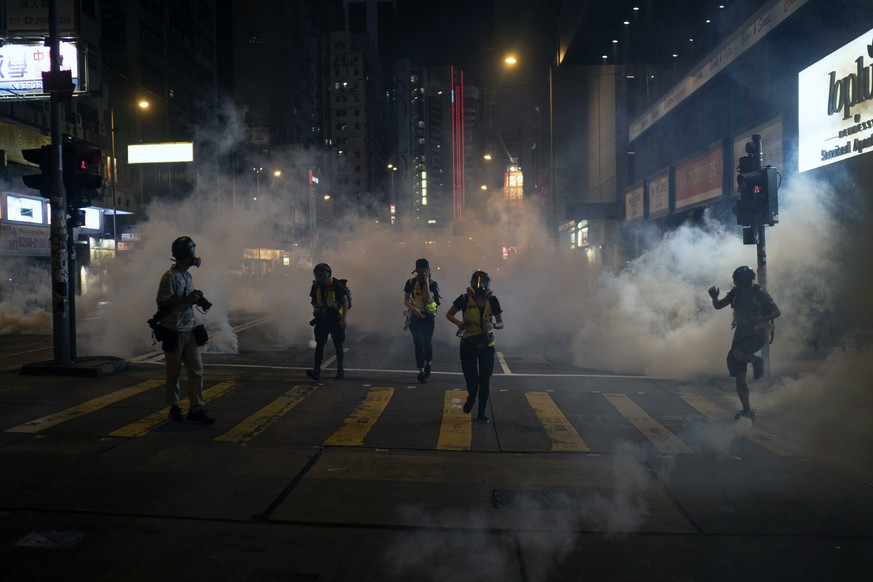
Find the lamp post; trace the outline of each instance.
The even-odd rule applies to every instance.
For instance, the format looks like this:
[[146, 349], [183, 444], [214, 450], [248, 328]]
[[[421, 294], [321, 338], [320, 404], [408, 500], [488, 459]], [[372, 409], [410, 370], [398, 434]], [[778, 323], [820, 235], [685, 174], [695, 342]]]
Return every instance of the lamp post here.
[[[118, 166], [116, 155], [116, 131], [114, 107], [110, 107], [110, 126], [111, 148], [111, 187], [113, 215], [113, 237], [115, 258], [117, 258], [118, 246], [117, 221], [117, 195], [116, 191], [117, 173]], [[140, 109], [144, 110], [149, 108], [150, 104], [147, 100], [142, 99], [136, 104]]]
[[[556, 203], [555, 160], [554, 104], [553, 100], [554, 96], [554, 60], [550, 59], [548, 62], [548, 122], [549, 144], [549, 208], [547, 224], [549, 239], [557, 244]], [[517, 57], [510, 55], [505, 58], [504, 62], [511, 66], [517, 65], [519, 61]]]
[[398, 168], [392, 164], [388, 163], [387, 167], [390, 171], [390, 185], [391, 201], [396, 202], [394, 182], [394, 174]]

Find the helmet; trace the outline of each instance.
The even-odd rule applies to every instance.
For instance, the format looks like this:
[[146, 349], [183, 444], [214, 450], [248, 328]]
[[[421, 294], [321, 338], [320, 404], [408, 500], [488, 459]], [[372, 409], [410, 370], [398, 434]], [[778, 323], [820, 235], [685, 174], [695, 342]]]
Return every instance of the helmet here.
[[326, 263], [318, 263], [313, 269], [313, 273], [315, 274], [319, 272], [326, 272], [329, 276], [332, 272], [331, 266]]
[[187, 236], [181, 236], [173, 241], [171, 248], [172, 256], [176, 259], [190, 258], [195, 256], [195, 252], [196, 246], [193, 240]]
[[489, 290], [490, 284], [490, 277], [486, 272], [479, 270], [474, 272], [471, 278], [470, 287], [478, 294], [484, 294]]
[[755, 278], [755, 273], [750, 267], [746, 266], [739, 266], [733, 273], [733, 279], [735, 284], [741, 284], [750, 285]]
[[415, 273], [417, 270], [422, 269], [429, 269], [429, 261], [425, 258], [421, 258], [416, 260], [415, 265], [415, 270], [411, 273]]

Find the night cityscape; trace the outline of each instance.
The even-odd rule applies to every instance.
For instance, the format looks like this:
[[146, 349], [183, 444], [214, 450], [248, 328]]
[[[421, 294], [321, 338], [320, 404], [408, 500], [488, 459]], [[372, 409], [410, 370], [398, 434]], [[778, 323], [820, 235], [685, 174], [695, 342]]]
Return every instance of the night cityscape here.
[[5, 580], [430, 580], [867, 580], [873, 570], [873, 316], [868, 296], [873, 271], [873, 3], [860, 0], [439, 0], [6, 0], [0, 6], [0, 358], [0, 576]]

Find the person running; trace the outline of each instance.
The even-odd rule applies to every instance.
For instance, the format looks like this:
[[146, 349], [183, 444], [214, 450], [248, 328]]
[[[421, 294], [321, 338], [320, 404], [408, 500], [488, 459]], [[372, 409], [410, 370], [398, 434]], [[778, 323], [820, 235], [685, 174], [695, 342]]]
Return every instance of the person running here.
[[[464, 413], [471, 413], [478, 396], [478, 422], [487, 423], [491, 421], [485, 413], [490, 393], [490, 380], [494, 369], [495, 343], [493, 329], [503, 329], [502, 309], [499, 302], [490, 289], [490, 277], [482, 270], [473, 273], [470, 284], [465, 294], [460, 295], [446, 314], [446, 318], [458, 327], [460, 338], [460, 358], [468, 395], [467, 399], [463, 407]], [[454, 316], [460, 311], [463, 315], [460, 320]]]
[[420, 383], [424, 383], [431, 373], [431, 368], [433, 353], [432, 340], [435, 327], [435, 318], [440, 301], [439, 287], [436, 281], [431, 278], [431, 271], [428, 260], [424, 258], [416, 260], [414, 273], [416, 276], [407, 280], [404, 289], [404, 302], [409, 314], [409, 329], [413, 337], [416, 366], [419, 371], [417, 378]]
[[324, 349], [329, 334], [332, 339], [335, 349], [337, 366], [336, 379], [344, 378], [343, 362], [344, 358], [343, 345], [345, 339], [346, 317], [349, 307], [346, 290], [342, 282], [332, 277], [332, 269], [327, 263], [319, 263], [313, 268], [314, 280], [310, 292], [310, 296], [313, 313], [314, 334], [316, 343], [314, 358], [314, 366], [312, 370], [306, 370], [306, 376], [319, 382]]
[[749, 266], [740, 266], [733, 273], [734, 286], [723, 298], [719, 299], [720, 290], [713, 285], [708, 290], [714, 308], [719, 310], [729, 305], [733, 308], [733, 325], [734, 333], [731, 346], [726, 359], [730, 375], [735, 378], [737, 393], [743, 408], [734, 417], [738, 419], [744, 416], [754, 418], [754, 413], [750, 406], [749, 390], [746, 378], [748, 363], [753, 365], [753, 377], [757, 380], [764, 375], [764, 359], [755, 355], [767, 342], [770, 322], [782, 314], [769, 294], [759, 286], [753, 284], [755, 273]]

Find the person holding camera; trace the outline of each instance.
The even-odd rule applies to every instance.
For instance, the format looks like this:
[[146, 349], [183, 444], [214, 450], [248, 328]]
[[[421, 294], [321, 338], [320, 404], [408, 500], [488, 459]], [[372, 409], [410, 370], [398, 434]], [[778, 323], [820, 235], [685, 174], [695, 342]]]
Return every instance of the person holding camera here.
[[420, 383], [424, 383], [431, 373], [431, 366], [433, 354], [432, 339], [434, 333], [437, 308], [440, 303], [439, 288], [437, 282], [432, 279], [428, 260], [424, 258], [416, 260], [414, 273], [416, 276], [407, 280], [404, 289], [404, 304], [408, 311], [408, 327], [413, 337], [416, 365], [419, 371], [417, 378]]
[[[458, 327], [458, 334], [461, 338], [460, 347], [460, 358], [468, 396], [463, 408], [464, 413], [470, 413], [478, 397], [478, 410], [477, 421], [481, 423], [491, 422], [485, 412], [490, 393], [490, 379], [493, 373], [495, 352], [493, 330], [503, 328], [502, 310], [499, 302], [490, 289], [490, 277], [482, 270], [473, 273], [470, 284], [465, 294], [460, 295], [446, 314], [446, 318]], [[462, 312], [462, 321], [455, 317], [458, 311]]]
[[343, 362], [344, 358], [343, 343], [345, 339], [346, 317], [349, 307], [347, 291], [342, 282], [332, 277], [332, 269], [327, 263], [318, 263], [313, 270], [314, 279], [310, 291], [310, 297], [313, 310], [313, 320], [309, 323], [314, 326], [314, 333], [316, 344], [314, 359], [314, 366], [312, 370], [306, 370], [306, 375], [313, 380], [319, 381], [324, 350], [329, 335], [332, 339], [335, 349], [337, 366], [336, 379], [344, 378]]
[[200, 267], [202, 261], [196, 254], [196, 245], [190, 237], [182, 236], [172, 242], [171, 250], [174, 263], [161, 277], [156, 299], [158, 308], [163, 314], [158, 321], [163, 330], [162, 348], [164, 352], [166, 372], [165, 399], [170, 406], [169, 417], [170, 421], [184, 421], [183, 415], [179, 404], [181, 367], [184, 362], [187, 372], [187, 384], [190, 405], [186, 420], [211, 425], [216, 420], [206, 414], [203, 392], [203, 369], [200, 348], [206, 341], [205, 327], [197, 325], [193, 311], [195, 304], [204, 312], [212, 305], [203, 296], [202, 292], [194, 288], [192, 276], [188, 271], [193, 266]]

